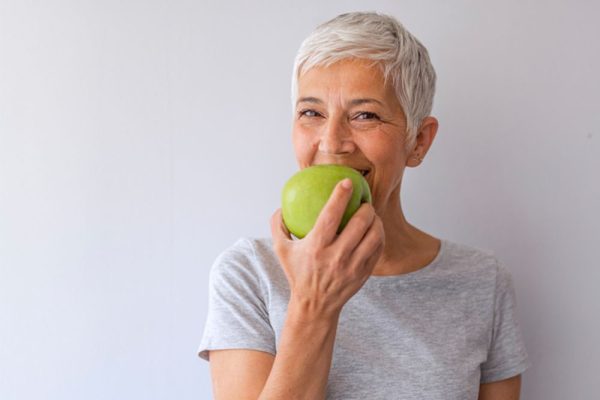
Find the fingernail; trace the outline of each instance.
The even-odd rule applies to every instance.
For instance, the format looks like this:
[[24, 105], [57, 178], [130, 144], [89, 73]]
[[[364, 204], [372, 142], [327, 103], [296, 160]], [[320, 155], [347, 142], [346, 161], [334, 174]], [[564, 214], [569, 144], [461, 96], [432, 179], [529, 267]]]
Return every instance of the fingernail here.
[[352, 188], [352, 183], [351, 179], [347, 178], [345, 178], [342, 182], [342, 186], [343, 188], [348, 189]]

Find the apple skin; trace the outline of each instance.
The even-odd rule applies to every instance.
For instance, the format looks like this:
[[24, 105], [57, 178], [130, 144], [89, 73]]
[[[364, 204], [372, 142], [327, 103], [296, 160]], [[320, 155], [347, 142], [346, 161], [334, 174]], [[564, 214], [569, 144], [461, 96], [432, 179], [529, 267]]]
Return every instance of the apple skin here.
[[337, 233], [341, 232], [352, 216], [364, 202], [371, 203], [372, 201], [369, 185], [361, 173], [354, 169], [343, 165], [327, 164], [329, 165], [317, 165], [305, 168], [291, 177], [284, 186], [282, 193], [282, 212], [284, 224], [295, 237], [302, 239], [308, 234], [313, 227], [322, 209], [325, 205], [338, 182], [346, 178], [351, 178], [353, 185], [353, 191], [339, 227]]

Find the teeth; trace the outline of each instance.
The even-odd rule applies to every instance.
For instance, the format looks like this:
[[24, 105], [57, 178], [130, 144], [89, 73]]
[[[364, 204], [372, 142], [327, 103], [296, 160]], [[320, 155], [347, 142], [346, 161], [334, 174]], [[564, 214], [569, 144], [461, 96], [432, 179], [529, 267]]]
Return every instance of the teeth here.
[[371, 170], [366, 170], [360, 169], [353, 167], [352, 168], [358, 172], [363, 176], [366, 176], [370, 171]]

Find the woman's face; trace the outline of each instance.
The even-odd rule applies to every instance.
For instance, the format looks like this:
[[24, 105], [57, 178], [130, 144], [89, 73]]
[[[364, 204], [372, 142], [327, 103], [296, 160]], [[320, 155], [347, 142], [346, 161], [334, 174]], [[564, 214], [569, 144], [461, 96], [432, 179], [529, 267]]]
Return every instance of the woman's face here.
[[409, 161], [405, 150], [406, 130], [406, 118], [392, 86], [384, 84], [383, 75], [377, 66], [369, 67], [367, 63], [361, 60], [344, 60], [327, 67], [315, 67], [306, 72], [298, 81], [298, 92], [293, 125], [293, 143], [298, 163], [301, 169], [312, 165], [323, 164], [341, 164], [349, 166], [366, 173], [366, 178], [371, 189], [375, 209], [381, 216], [393, 195], [397, 201], [404, 169]]

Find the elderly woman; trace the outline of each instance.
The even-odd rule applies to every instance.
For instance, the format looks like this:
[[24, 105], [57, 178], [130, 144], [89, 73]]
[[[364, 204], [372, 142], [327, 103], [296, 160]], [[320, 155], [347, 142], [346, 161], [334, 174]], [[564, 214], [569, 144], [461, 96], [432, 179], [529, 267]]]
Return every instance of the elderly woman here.
[[352, 191], [349, 179], [338, 183], [312, 231], [301, 241], [292, 237], [285, 227], [279, 209], [271, 219], [272, 239], [241, 239], [218, 257], [211, 270], [209, 312], [199, 355], [210, 362], [215, 399], [416, 399], [462, 400], [519, 399], [520, 374], [530, 365], [516, 319], [515, 296], [510, 274], [493, 254], [431, 235], [410, 224], [403, 214], [400, 192], [404, 168], [419, 166], [433, 143], [439, 124], [431, 115], [436, 75], [423, 45], [390, 16], [373, 13], [351, 13], [338, 16], [317, 28], [302, 44], [294, 66], [292, 90], [294, 112], [293, 143], [299, 168], [320, 164], [343, 164], [364, 172], [372, 192], [372, 204], [363, 204], [340, 234], [335, 232]]

